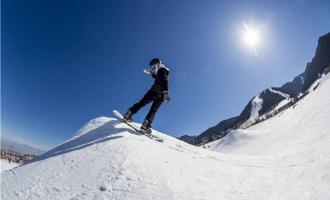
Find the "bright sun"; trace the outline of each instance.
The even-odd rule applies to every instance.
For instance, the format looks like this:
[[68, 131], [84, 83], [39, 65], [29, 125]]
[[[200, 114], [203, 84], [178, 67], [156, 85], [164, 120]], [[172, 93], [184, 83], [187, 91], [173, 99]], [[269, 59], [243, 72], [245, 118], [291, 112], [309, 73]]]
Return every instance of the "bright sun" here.
[[244, 23], [244, 31], [242, 33], [242, 40], [243, 44], [253, 50], [255, 55], [257, 56], [257, 48], [260, 43], [260, 34], [259, 30], [258, 30], [251, 25], [249, 25], [246, 23]]

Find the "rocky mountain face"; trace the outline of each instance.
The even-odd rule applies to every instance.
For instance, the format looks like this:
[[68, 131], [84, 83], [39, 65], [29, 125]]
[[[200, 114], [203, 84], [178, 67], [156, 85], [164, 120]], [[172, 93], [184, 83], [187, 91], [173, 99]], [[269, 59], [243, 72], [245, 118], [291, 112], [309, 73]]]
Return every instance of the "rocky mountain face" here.
[[311, 62], [307, 64], [304, 74], [304, 84], [302, 88], [302, 92], [305, 92], [312, 84], [317, 79], [319, 75], [323, 73], [325, 69], [329, 67], [330, 59], [330, 33], [327, 34], [319, 38], [318, 43], [318, 44], [315, 55]]
[[198, 145], [218, 139], [226, 135], [229, 129], [245, 128], [252, 124], [257, 118], [271, 111], [282, 101], [286, 99], [298, 97], [301, 93], [305, 93], [308, 89], [318, 78], [324, 72], [330, 70], [330, 33], [329, 33], [319, 38], [315, 55], [311, 62], [307, 64], [305, 71], [297, 76], [291, 81], [284, 84], [280, 87], [270, 87], [251, 99], [240, 114], [239, 116], [223, 120], [215, 126], [208, 129], [197, 136], [188, 136], [186, 135], [179, 138], [188, 143]]
[[196, 136], [184, 135], [181, 136], [177, 138], [187, 143], [191, 144], [195, 144], [194, 141], [195, 143]]
[[283, 93], [290, 95], [290, 97], [294, 97], [298, 96], [301, 91], [302, 87], [304, 83], [304, 73], [302, 73], [297, 76], [290, 82], [285, 83], [285, 84], [280, 87], [274, 87], [274, 89]]
[[233, 117], [222, 121], [215, 126], [210, 128], [209, 128], [201, 134], [196, 137], [195, 138], [195, 144], [199, 144], [203, 142], [203, 141], [207, 141], [211, 138], [213, 140], [219, 139], [220, 138], [224, 136], [228, 130], [232, 127], [233, 123], [237, 120], [237, 117]]

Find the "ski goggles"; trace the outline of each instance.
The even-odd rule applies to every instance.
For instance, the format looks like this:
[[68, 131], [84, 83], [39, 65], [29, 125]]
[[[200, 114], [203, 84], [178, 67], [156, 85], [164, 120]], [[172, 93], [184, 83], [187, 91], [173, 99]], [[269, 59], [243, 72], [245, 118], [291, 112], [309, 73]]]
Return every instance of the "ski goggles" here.
[[160, 63], [152, 65], [150, 67], [155, 70], [156, 69], [160, 68], [162, 64]]

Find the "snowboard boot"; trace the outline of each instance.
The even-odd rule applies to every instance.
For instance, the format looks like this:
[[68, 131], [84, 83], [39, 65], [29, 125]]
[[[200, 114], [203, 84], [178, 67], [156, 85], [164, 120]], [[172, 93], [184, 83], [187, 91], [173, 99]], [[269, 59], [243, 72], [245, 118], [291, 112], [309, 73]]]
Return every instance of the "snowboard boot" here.
[[128, 110], [125, 115], [124, 114], [123, 120], [127, 122], [132, 122], [133, 118], [132, 120], [132, 114], [130, 110]]
[[140, 129], [142, 129], [140, 130], [147, 134], [151, 134], [152, 130], [151, 132], [151, 127], [149, 122], [146, 118], [143, 122], [143, 123]]

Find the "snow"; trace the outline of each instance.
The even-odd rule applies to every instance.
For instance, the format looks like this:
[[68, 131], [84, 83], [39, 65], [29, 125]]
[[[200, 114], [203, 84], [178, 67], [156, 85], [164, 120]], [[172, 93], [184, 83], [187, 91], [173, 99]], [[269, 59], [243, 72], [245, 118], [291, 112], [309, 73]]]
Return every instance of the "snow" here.
[[[317, 90], [313, 91], [311, 89], [309, 94], [297, 103], [297, 105], [291, 107], [279, 114], [246, 130], [240, 130], [232, 131], [229, 136], [214, 142], [212, 150], [220, 152], [228, 152], [236, 154], [253, 155], [282, 155], [293, 154], [293, 152], [302, 152], [315, 150], [320, 153], [330, 152], [327, 148], [321, 149], [322, 145], [327, 145], [330, 141], [330, 137], [328, 133], [330, 130], [330, 89], [330, 75], [315, 83], [320, 85]], [[236, 141], [242, 143], [241, 139], [244, 140], [248, 138], [252, 141], [239, 145], [238, 145]], [[226, 145], [226, 149], [222, 147]], [[311, 88], [315, 85], [314, 83]]]
[[279, 109], [290, 102], [291, 102], [292, 99], [290, 97], [289, 99], [285, 99], [283, 100], [279, 103], [277, 105], [274, 109], [274, 110]]
[[112, 120], [106, 117], [102, 116], [91, 120], [77, 132], [76, 132], [72, 138], [66, 141], [67, 143], [67, 141], [75, 139], [81, 136], [94, 129], [96, 129], [102, 126], [106, 123], [111, 121]]
[[259, 116], [259, 112], [262, 108], [263, 103], [263, 99], [258, 95], [259, 96], [254, 97], [251, 102], [251, 108], [249, 120], [248, 118], [244, 123], [240, 125], [241, 128], [248, 127], [255, 123]]
[[290, 99], [290, 95], [287, 94], [273, 89], [271, 88], [268, 89], [273, 93], [275, 93], [283, 97], [288, 99], [289, 97]]
[[259, 97], [259, 95], [255, 97], [252, 101], [252, 105], [250, 117], [249, 121], [251, 119], [257, 119], [255, 118], [259, 117], [259, 111], [260, 111], [262, 107], [263, 99]]
[[17, 163], [12, 163], [14, 162], [9, 163], [8, 160], [0, 159], [1, 160], [0, 163], [1, 164], [0, 167], [0, 173], [4, 172], [5, 171], [16, 167], [20, 165]]
[[304, 83], [304, 79], [303, 75], [300, 75], [299, 77], [302, 83], [303, 86]]
[[[273, 117], [246, 130], [238, 130], [230, 132], [225, 138], [215, 141], [208, 145], [209, 149], [219, 152], [235, 155], [254, 156], [258, 156], [267, 157], [276, 160], [283, 165], [292, 166], [292, 169], [283, 169], [284, 175], [288, 180], [288, 184], [292, 184], [300, 188], [295, 188], [291, 193], [297, 195], [297, 189], [310, 198], [307, 199], [330, 199], [330, 159], [329, 154], [330, 134], [330, 76], [327, 75], [313, 84], [310, 88], [310, 93], [294, 106]], [[312, 88], [319, 83], [318, 87], [314, 92]], [[302, 197], [295, 197], [294, 199], [302, 199]]]
[[207, 200], [222, 199], [230, 200], [245, 199], [268, 199], [272, 200], [285, 199], [307, 200], [311, 199], [326, 200], [330, 199], [330, 147], [329, 123], [330, 115], [330, 81], [328, 76], [323, 78], [317, 90], [311, 92], [293, 108], [289, 108], [280, 114], [246, 130], [236, 130], [224, 138], [212, 143], [212, 151], [187, 144], [172, 137], [154, 130], [154, 134], [163, 139], [162, 143], [150, 139], [137, 133], [124, 124], [113, 118], [102, 117], [90, 121], [69, 140], [38, 158], [34, 162], [1, 173], [1, 200], [18, 199], [27, 199], [46, 200], [59, 199], [82, 200], [86, 199], [143, 200], [173, 199], [178, 200], [187, 199], [192, 200], [203, 199]]

